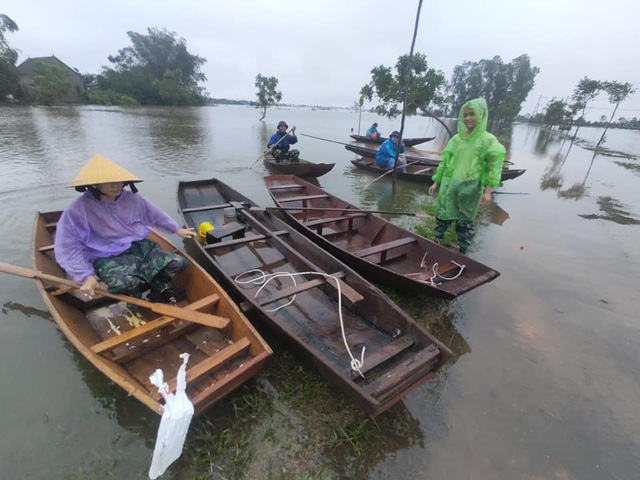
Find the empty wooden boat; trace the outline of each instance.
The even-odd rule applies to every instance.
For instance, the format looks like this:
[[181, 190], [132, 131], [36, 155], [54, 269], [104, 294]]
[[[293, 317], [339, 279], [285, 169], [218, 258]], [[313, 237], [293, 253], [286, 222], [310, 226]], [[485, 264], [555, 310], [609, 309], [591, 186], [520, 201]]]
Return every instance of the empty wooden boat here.
[[[133, 311], [123, 302], [118, 302], [102, 297], [91, 298], [79, 291], [37, 280], [38, 287], [56, 323], [67, 338], [81, 354], [108, 378], [158, 414], [162, 414], [162, 401], [157, 389], [149, 381], [149, 376], [160, 367], [171, 389], [175, 391], [177, 370], [182, 362], [178, 355], [185, 352], [190, 354], [186, 375], [188, 396], [198, 414], [237, 388], [260, 370], [272, 351], [220, 285], [201, 267], [162, 236], [154, 232], [150, 238], [166, 250], [176, 251], [190, 261], [189, 266], [171, 281], [186, 290], [187, 299], [177, 304], [186, 309], [209, 313], [219, 317], [224, 327], [218, 329], [158, 315], [144, 309]], [[62, 212], [38, 213], [34, 229], [32, 254], [34, 268], [46, 274], [64, 277], [64, 272], [56, 262], [53, 247], [56, 225]]]
[[450, 250], [414, 233], [404, 229], [372, 213], [367, 212], [326, 192], [322, 189], [294, 176], [272, 176], [264, 178], [267, 188], [278, 207], [286, 208], [286, 213], [298, 230], [368, 279], [404, 291], [428, 292], [446, 298], [454, 298], [498, 277], [498, 272], [466, 256]]
[[[408, 147], [411, 147], [420, 144], [428, 142], [436, 138], [437, 137], [416, 137], [412, 138], [410, 137], [408, 138], [403, 138], [403, 144]], [[384, 137], [372, 138], [360, 135], [350, 135], [351, 138], [359, 142], [378, 144], [382, 144], [388, 138]]]
[[283, 174], [291, 174], [300, 177], [319, 177], [331, 171], [335, 165], [335, 163], [315, 163], [301, 159], [296, 162], [292, 162], [288, 160], [284, 160], [280, 163], [276, 162], [274, 157], [269, 154], [265, 154], [263, 158], [263, 162], [266, 167], [271, 170]]
[[[433, 182], [433, 177], [436, 173], [437, 167], [430, 167], [419, 164], [413, 164], [409, 163], [404, 170], [398, 169], [397, 174], [397, 178], [404, 180], [412, 181], [431, 185]], [[380, 167], [376, 164], [375, 160], [366, 158], [360, 158], [351, 160], [352, 164], [361, 169], [381, 175], [387, 170]], [[502, 170], [501, 178], [501, 182], [513, 179], [518, 177], [525, 173], [526, 169], [510, 169], [506, 168]], [[387, 176], [390, 180], [394, 174], [390, 173]]]
[[[398, 169], [396, 173], [398, 179], [429, 184], [433, 183], [432, 178], [436, 168], [422, 165], [407, 165], [404, 170]], [[351, 163], [360, 169], [375, 173], [378, 176], [383, 174], [388, 170], [378, 166], [375, 160], [366, 158], [359, 158], [357, 159], [351, 160]], [[389, 173], [386, 177], [390, 181], [393, 177], [393, 173]]]
[[[203, 222], [210, 222], [219, 233], [209, 238], [214, 243], [202, 244], [194, 241], [211, 269], [225, 278], [227, 283], [246, 304], [248, 310], [257, 313], [259, 317], [287, 340], [300, 355], [315, 365], [323, 376], [357, 401], [371, 417], [378, 415], [400, 400], [419, 385], [430, 379], [451, 354], [448, 348], [420, 327], [383, 293], [352, 270], [267, 210], [257, 207], [247, 198], [216, 179], [180, 183], [178, 193], [179, 208], [187, 226], [197, 228]], [[353, 356], [359, 360], [364, 347], [364, 358], [360, 370], [364, 378], [351, 367], [352, 358], [346, 349], [342, 335], [338, 298], [342, 299], [342, 311], [346, 341]], [[262, 277], [262, 273], [288, 272], [296, 277], [284, 274], [262, 287], [248, 280]], [[233, 213], [233, 217], [225, 216], [230, 208]], [[320, 275], [302, 272], [320, 272]]]

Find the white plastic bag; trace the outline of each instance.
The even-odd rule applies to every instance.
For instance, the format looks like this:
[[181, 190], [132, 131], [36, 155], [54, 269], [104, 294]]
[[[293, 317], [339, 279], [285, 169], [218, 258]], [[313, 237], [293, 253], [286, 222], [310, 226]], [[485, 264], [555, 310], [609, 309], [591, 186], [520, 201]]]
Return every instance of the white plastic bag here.
[[194, 410], [193, 404], [189, 400], [185, 392], [186, 386], [186, 367], [190, 354], [184, 353], [179, 356], [184, 360], [178, 371], [176, 393], [171, 393], [167, 383], [164, 382], [162, 370], [158, 369], [150, 376], [150, 382], [157, 387], [165, 401], [164, 410], [159, 428], [151, 466], [149, 472], [149, 478], [153, 480], [162, 475], [173, 462], [180, 457]]

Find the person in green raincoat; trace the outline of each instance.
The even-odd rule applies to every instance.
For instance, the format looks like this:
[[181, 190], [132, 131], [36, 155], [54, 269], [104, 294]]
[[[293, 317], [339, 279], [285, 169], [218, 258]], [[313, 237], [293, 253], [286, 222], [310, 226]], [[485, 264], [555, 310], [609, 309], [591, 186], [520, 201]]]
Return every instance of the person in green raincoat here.
[[505, 156], [505, 148], [491, 133], [487, 132], [488, 110], [485, 99], [477, 98], [464, 104], [460, 111], [458, 121], [458, 134], [452, 137], [442, 154], [443, 158], [433, 178], [434, 183], [429, 190], [430, 195], [437, 195], [436, 204], [436, 216], [435, 239], [440, 243], [443, 239], [446, 231], [455, 220], [459, 251], [464, 254], [470, 246], [475, 233], [473, 223], [480, 207], [488, 204], [491, 200], [492, 189], [499, 185]]

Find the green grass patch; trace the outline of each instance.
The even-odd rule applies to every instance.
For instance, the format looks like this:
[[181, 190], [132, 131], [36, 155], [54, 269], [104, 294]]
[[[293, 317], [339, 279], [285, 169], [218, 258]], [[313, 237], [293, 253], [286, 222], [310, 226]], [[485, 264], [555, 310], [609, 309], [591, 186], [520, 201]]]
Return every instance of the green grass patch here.
[[[417, 208], [420, 212], [425, 213], [431, 216], [431, 218], [426, 219], [414, 227], [415, 232], [428, 239], [433, 241], [435, 238], [435, 234], [436, 220], [435, 215], [436, 211], [435, 207], [434, 200], [429, 197], [426, 200], [418, 204]], [[446, 247], [454, 247], [457, 243], [457, 236], [453, 224], [446, 232], [443, 240], [441, 244]]]

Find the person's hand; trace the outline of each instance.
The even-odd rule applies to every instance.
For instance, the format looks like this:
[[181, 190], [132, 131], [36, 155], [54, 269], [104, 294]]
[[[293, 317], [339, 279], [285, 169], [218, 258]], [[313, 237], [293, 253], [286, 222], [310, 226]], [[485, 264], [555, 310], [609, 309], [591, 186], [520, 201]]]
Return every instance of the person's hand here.
[[80, 290], [87, 294], [91, 296], [95, 296], [95, 289], [99, 287], [99, 282], [96, 276], [91, 276], [87, 277], [80, 288]]
[[428, 191], [429, 195], [434, 196], [437, 194], [439, 187], [438, 183], [436, 183], [434, 182], [431, 186]]
[[293, 136], [294, 134], [295, 136], [296, 126], [293, 126], [290, 132]]
[[197, 233], [195, 232], [195, 228], [181, 228], [176, 231], [176, 235], [177, 235], [181, 238], [195, 238], [197, 237]]
[[491, 190], [486, 190], [483, 194], [480, 201], [480, 207], [484, 207], [490, 203], [492, 199]]

